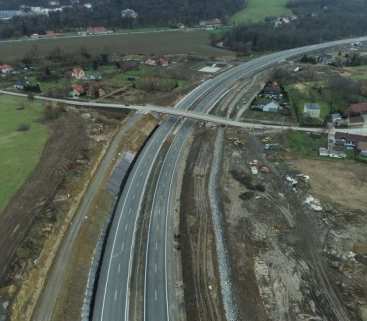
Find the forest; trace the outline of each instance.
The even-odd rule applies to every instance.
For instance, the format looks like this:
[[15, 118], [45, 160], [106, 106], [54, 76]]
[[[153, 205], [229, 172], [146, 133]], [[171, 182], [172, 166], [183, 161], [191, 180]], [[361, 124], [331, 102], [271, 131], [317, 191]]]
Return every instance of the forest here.
[[[48, 30], [59, 31], [63, 31], [74, 30], [78, 28], [85, 28], [89, 26], [103, 26], [112, 29], [138, 27], [175, 26], [179, 23], [183, 23], [187, 25], [196, 25], [199, 21], [208, 19], [219, 18], [225, 20], [238, 10], [244, 7], [246, 0], [131, 0], [92, 0], [94, 1], [87, 1], [93, 5], [93, 9], [86, 9], [82, 2], [78, 3], [73, 2], [73, 6], [69, 8], [65, 8], [63, 12], [57, 13], [52, 13], [48, 16], [29, 16], [15, 17], [9, 22], [0, 24], [0, 38], [18, 37], [35, 33], [41, 34]], [[11, 2], [4, 0], [0, 0], [0, 9], [18, 9], [21, 4], [36, 6], [47, 6], [49, 1], [41, 0], [15, 0]], [[139, 15], [137, 19], [122, 19], [120, 11], [128, 8], [134, 9]], [[60, 5], [70, 4], [70, 1], [60, 1]]]
[[281, 50], [321, 42], [350, 37], [365, 35], [367, 32], [367, 21], [366, 17], [367, 7], [367, 0], [351, 0], [347, 1], [341, 0], [310, 0], [308, 1], [291, 1], [288, 6], [299, 18], [293, 22], [276, 27], [270, 22], [248, 25], [239, 26], [229, 31], [218, 39], [217, 35], [212, 36], [212, 43], [223, 41], [225, 46], [233, 50], [245, 53], [255, 51]]

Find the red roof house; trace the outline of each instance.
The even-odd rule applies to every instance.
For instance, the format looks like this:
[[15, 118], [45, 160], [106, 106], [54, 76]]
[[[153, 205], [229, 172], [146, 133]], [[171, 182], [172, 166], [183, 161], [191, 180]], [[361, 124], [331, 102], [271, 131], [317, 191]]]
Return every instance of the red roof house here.
[[357, 115], [367, 113], [367, 103], [357, 103], [359, 104], [354, 104], [350, 105], [348, 109], [346, 111], [347, 114], [352, 115]]
[[9, 72], [13, 71], [14, 68], [11, 66], [7, 64], [1, 64], [0, 67], [0, 72], [4, 74], [11, 73]]
[[169, 62], [166, 58], [162, 57], [160, 58], [159, 59], [159, 65], [163, 67], [165, 67], [169, 66]]
[[107, 33], [108, 31], [105, 27], [101, 26], [96, 26], [98, 27], [88, 27], [87, 29], [87, 33], [92, 34], [98, 34]]
[[78, 97], [86, 93], [86, 91], [83, 85], [77, 84], [73, 84], [72, 86], [72, 90], [71, 95], [74, 97]]

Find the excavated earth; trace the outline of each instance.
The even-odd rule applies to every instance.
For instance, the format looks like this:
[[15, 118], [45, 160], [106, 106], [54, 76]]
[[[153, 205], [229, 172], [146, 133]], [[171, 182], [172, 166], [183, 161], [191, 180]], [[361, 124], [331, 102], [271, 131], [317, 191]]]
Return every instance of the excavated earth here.
[[[320, 192], [319, 185], [329, 185], [330, 175], [345, 175], [353, 176], [354, 181], [345, 181], [367, 191], [366, 180], [367, 168], [357, 164], [328, 173], [328, 163], [324, 164], [322, 175], [316, 170], [321, 165], [316, 163], [309, 166], [310, 173], [305, 172], [311, 179], [295, 176], [303, 173], [300, 165], [288, 156], [286, 161], [274, 151], [266, 152], [260, 138], [237, 130], [227, 130], [221, 187], [225, 214], [226, 234], [232, 267], [232, 276], [236, 300], [241, 320], [293, 320], [357, 321], [366, 320], [367, 286], [367, 228], [367, 217], [366, 206], [349, 206], [348, 202], [337, 202], [338, 198], [345, 199], [346, 195], [332, 194], [332, 187], [328, 187], [332, 197], [327, 197]], [[322, 210], [316, 210], [305, 204], [305, 199], [310, 195], [319, 200]], [[258, 174], [252, 173], [248, 163], [257, 160]], [[294, 187], [286, 177], [297, 178], [298, 184]], [[358, 175], [348, 175], [354, 169]], [[335, 166], [334, 160], [329, 166]]]

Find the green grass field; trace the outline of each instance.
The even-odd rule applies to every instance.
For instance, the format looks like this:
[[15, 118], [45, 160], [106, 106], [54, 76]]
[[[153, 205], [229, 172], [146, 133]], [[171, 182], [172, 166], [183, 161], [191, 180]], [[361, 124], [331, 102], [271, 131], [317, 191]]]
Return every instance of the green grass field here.
[[263, 22], [266, 17], [271, 16], [277, 16], [290, 15], [291, 11], [286, 7], [288, 0], [249, 0], [246, 8], [242, 10], [237, 13], [231, 18], [231, 22], [236, 25], [243, 24], [255, 23], [259, 22]]
[[367, 66], [363, 65], [361, 66], [357, 66], [344, 68], [346, 72], [347, 72], [350, 74], [350, 78], [354, 80], [367, 80]]
[[318, 158], [319, 147], [327, 147], [327, 136], [323, 135], [319, 137], [314, 137], [306, 133], [302, 132], [291, 131], [287, 133], [287, 138], [288, 148], [293, 152], [300, 156], [308, 158]]
[[302, 84], [302, 88], [298, 85], [292, 85], [285, 88], [292, 106], [294, 107], [299, 121], [303, 124], [304, 118], [303, 120], [304, 106], [307, 103], [318, 103], [321, 108], [320, 118], [319, 123], [321, 124], [325, 118], [330, 112], [330, 104], [324, 100], [324, 99], [313, 87], [316, 83], [309, 82]]
[[[42, 151], [48, 137], [48, 133], [47, 128], [37, 121], [41, 116], [41, 103], [31, 102], [24, 99], [5, 96], [0, 96], [0, 186], [0, 211], [2, 211], [10, 199], [22, 185], [34, 169], [38, 162]], [[20, 124], [30, 124], [30, 130], [23, 132], [16, 131]], [[25, 106], [25, 110], [16, 110], [21, 106]]]
[[62, 48], [67, 52], [74, 52], [79, 51], [82, 47], [94, 54], [107, 53], [130, 54], [143, 54], [147, 55], [154, 54], [158, 55], [163, 54], [191, 54], [206, 56], [231, 56], [235, 54], [231, 51], [220, 49], [210, 46], [209, 31], [169, 31], [146, 33], [140, 33], [120, 35], [97, 36], [62, 39], [32, 40], [26, 40], [21, 42], [5, 43], [0, 43], [0, 54], [2, 61], [11, 62], [21, 59], [35, 46], [37, 53], [41, 57], [47, 55], [50, 51], [56, 47]]

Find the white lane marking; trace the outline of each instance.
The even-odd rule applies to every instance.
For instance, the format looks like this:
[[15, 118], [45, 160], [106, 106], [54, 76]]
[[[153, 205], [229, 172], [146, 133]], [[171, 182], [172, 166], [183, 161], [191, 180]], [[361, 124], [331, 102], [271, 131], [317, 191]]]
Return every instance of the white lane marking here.
[[[174, 165], [173, 174], [171, 177], [169, 191], [168, 198], [168, 202], [166, 210], [165, 230], [165, 234], [164, 255], [164, 273], [166, 277], [165, 278], [165, 289], [166, 307], [167, 321], [170, 321], [169, 304], [168, 286], [167, 267], [167, 254], [168, 232], [168, 219], [171, 206], [171, 201], [170, 203], [171, 198], [172, 186], [173, 185], [177, 167], [179, 159], [179, 157], [178, 156]], [[187, 141], [187, 137], [182, 143], [180, 150], [178, 154], [180, 155], [186, 145]]]
[[125, 247], [125, 242], [122, 242], [121, 250], [120, 253], [122, 253], [124, 251]]
[[128, 224], [126, 224], [125, 227], [125, 232], [126, 232], [128, 228]]
[[[111, 253], [113, 254], [117, 239], [118, 235], [117, 230], [118, 232], [121, 221], [124, 216], [122, 213], [126, 205], [131, 189], [134, 184], [130, 183], [124, 200], [119, 219], [117, 224], [117, 228], [114, 237], [113, 244]], [[102, 305], [102, 309], [101, 316], [100, 320], [104, 320], [104, 315], [106, 299], [110, 273], [112, 263], [113, 255], [111, 255], [110, 258], [107, 273], [107, 281], [105, 284]], [[132, 262], [131, 253], [134, 245], [136, 228], [138, 215], [136, 215], [134, 226], [134, 230], [133, 239], [131, 244], [129, 262], [128, 276], [128, 280], [126, 290], [126, 292], [129, 286], [132, 266]], [[142, 166], [143, 162], [141, 161], [145, 156], [150, 147], [155, 145], [151, 142], [144, 150], [140, 160], [137, 165], [136, 169], [132, 177], [131, 181], [135, 181], [134, 180], [138, 172], [138, 168]], [[125, 303], [125, 316], [124, 320], [127, 321], [129, 312], [128, 305], [129, 296], [125, 295], [126, 298]], [[157, 150], [155, 155], [155, 159], [156, 159], [162, 147], [164, 142], [169, 136], [171, 131], [169, 131], [165, 138]], [[149, 176], [152, 170], [153, 165], [154, 161], [148, 171]], [[144, 183], [143, 190], [145, 190], [147, 183], [147, 179]]]
[[116, 288], [114, 295], [114, 300], [117, 301], [118, 293], [117, 289]]
[[[131, 280], [132, 268], [133, 255], [130, 254], [133, 253], [135, 242], [137, 226], [139, 215], [137, 214], [135, 217], [134, 227], [133, 234], [133, 239], [131, 244], [129, 260], [128, 277], [127, 290], [126, 290], [128, 293], [129, 285]], [[161, 142], [156, 151], [155, 157], [154, 158], [148, 171], [142, 190], [144, 192], [146, 189], [148, 183], [148, 179], [152, 173], [153, 167], [163, 145], [168, 138], [171, 134], [171, 129], [169, 129], [167, 134]], [[128, 320], [129, 312], [129, 296], [127, 292], [125, 303], [125, 319], [123, 320], [127, 321]], [[142, 208], [142, 203], [145, 196], [143, 192], [140, 198], [139, 206], [137, 211], [139, 214]]]
[[158, 267], [156, 263], [155, 265], [155, 273], [157, 273], [158, 269]]
[[[158, 188], [163, 179], [164, 173], [163, 169], [168, 166], [169, 159], [167, 156], [174, 148], [176, 139], [170, 146], [168, 150], [162, 165], [157, 181], [153, 197], [152, 211], [149, 222], [147, 243], [145, 259], [145, 267], [144, 290], [144, 310], [143, 315], [144, 319], [142, 320], [146, 321], [146, 316], [147, 294], [147, 284], [148, 272], [149, 250], [149, 245], [152, 232], [152, 224], [154, 219], [157, 215], [154, 209], [158, 207], [159, 214], [161, 210], [157, 204], [157, 202], [159, 206], [159, 201], [157, 196]], [[158, 243], [156, 239], [155, 244], [155, 250], [158, 250]], [[185, 122], [183, 122], [179, 125], [179, 129], [181, 129]], [[157, 223], [157, 231], [159, 230], [159, 226]], [[164, 293], [166, 299], [167, 301], [167, 297]], [[169, 314], [167, 317], [169, 318]]]
[[122, 273], [121, 272], [121, 265], [119, 262], [118, 267], [118, 274]]
[[154, 297], [155, 301], [158, 301], [158, 294], [157, 289], [155, 289], [155, 293]]

